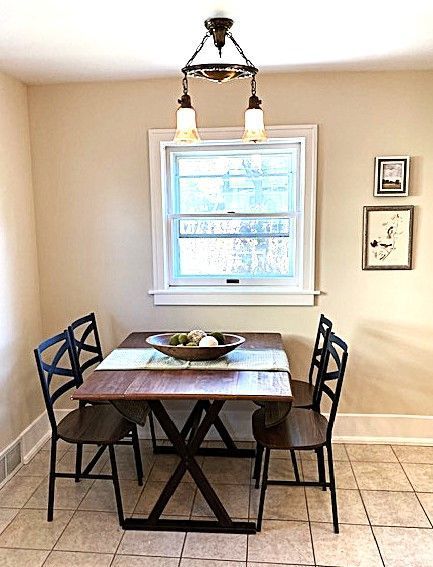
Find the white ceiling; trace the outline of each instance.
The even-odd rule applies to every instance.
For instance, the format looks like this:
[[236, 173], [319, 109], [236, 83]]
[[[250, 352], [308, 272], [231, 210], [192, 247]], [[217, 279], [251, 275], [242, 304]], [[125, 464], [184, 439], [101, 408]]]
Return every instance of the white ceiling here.
[[[0, 0], [0, 69], [28, 83], [132, 79], [176, 75], [192, 54], [205, 32], [203, 20], [212, 15], [225, 15], [235, 19], [233, 34], [248, 56], [261, 71], [333, 70], [433, 69], [433, 0], [280, 0], [10, 0]], [[209, 39], [203, 60], [217, 60], [217, 52]], [[235, 52], [227, 48], [224, 59], [240, 62]]]

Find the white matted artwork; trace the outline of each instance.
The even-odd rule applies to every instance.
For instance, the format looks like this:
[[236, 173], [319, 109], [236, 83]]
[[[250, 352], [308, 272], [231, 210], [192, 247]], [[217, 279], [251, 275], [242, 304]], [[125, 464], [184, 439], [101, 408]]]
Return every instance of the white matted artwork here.
[[375, 158], [375, 175], [374, 196], [380, 197], [385, 196], [391, 197], [402, 196], [408, 196], [409, 192], [409, 168], [410, 156], [380, 156]]
[[413, 211], [415, 206], [393, 206], [387, 207], [365, 206], [364, 211], [363, 258], [362, 269], [367, 270], [412, 270]]

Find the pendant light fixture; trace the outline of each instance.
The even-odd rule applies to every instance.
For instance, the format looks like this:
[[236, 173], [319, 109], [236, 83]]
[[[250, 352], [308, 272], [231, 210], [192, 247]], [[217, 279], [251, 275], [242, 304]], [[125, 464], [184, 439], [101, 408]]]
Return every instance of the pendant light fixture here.
[[[191, 100], [188, 90], [188, 77], [197, 77], [220, 83], [227, 82], [237, 78], [251, 78], [251, 94], [245, 116], [245, 130], [242, 140], [246, 142], [262, 142], [266, 140], [266, 134], [264, 126], [263, 111], [260, 106], [261, 101], [256, 95], [256, 82], [255, 78], [258, 70], [246, 56], [242, 49], [234, 38], [230, 30], [233, 24], [233, 19], [219, 17], [207, 19], [205, 25], [207, 31], [194, 53], [182, 69], [183, 76], [183, 95], [178, 101], [180, 105], [177, 111], [177, 126], [174, 141], [180, 143], [196, 143], [200, 141], [196, 123], [195, 111], [191, 104]], [[230, 39], [246, 64], [216, 63], [193, 64], [194, 60], [211, 35], [221, 57], [226, 38]]]

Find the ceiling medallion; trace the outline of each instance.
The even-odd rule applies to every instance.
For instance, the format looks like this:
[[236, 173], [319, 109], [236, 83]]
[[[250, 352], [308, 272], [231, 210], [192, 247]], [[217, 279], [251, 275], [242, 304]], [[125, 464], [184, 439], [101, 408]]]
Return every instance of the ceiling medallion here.
[[[233, 20], [229, 18], [217, 17], [206, 19], [205, 24], [207, 32], [191, 57], [182, 69], [183, 76], [183, 95], [178, 101], [180, 106], [177, 112], [177, 127], [174, 141], [181, 143], [196, 143], [200, 141], [196, 123], [195, 111], [191, 104], [191, 100], [188, 90], [188, 77], [203, 78], [214, 82], [223, 83], [239, 78], [251, 78], [251, 94], [248, 107], [245, 113], [245, 131], [242, 139], [246, 142], [261, 142], [266, 140], [266, 136], [260, 99], [256, 95], [256, 83], [255, 78], [258, 70], [246, 56], [240, 46], [234, 38], [230, 30], [233, 24]], [[230, 39], [246, 64], [232, 63], [212, 63], [194, 64], [192, 63], [211, 35], [220, 57], [227, 38]]]

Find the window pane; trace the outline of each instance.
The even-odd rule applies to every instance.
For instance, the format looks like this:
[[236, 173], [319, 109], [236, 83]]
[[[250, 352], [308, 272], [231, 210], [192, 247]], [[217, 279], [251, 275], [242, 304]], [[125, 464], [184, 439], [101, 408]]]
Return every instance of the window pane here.
[[174, 164], [174, 191], [173, 212], [185, 214], [206, 212], [210, 213], [231, 211], [240, 212], [274, 213], [295, 211], [297, 152], [294, 148], [282, 153], [258, 153], [253, 151], [224, 155], [220, 152], [210, 153], [203, 155], [177, 155]]
[[177, 221], [174, 225], [177, 239], [175, 270], [176, 277], [192, 277], [196, 276], [222, 278], [234, 277], [243, 278], [258, 278], [289, 277], [294, 275], [295, 227], [294, 219], [237, 219], [193, 219]]

